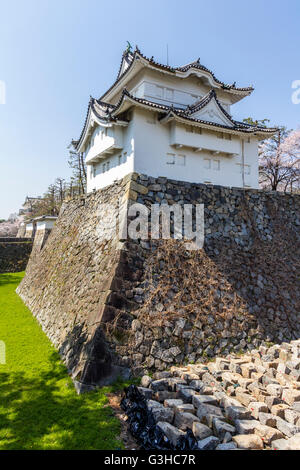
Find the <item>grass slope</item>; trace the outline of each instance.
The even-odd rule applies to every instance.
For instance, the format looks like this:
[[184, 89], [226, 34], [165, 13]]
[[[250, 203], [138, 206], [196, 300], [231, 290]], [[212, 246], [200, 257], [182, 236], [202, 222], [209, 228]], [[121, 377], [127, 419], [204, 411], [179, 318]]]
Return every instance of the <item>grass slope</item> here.
[[112, 449], [123, 448], [117, 437], [120, 431], [119, 421], [113, 416], [112, 410], [108, 407], [105, 394], [113, 389], [108, 387], [101, 390], [78, 396], [75, 391], [66, 369], [55, 350], [35, 319], [14, 291], [25, 273], [15, 273], [13, 274], [0, 274], [0, 340], [4, 341], [6, 348], [6, 364], [0, 364], [0, 450], [15, 449]]

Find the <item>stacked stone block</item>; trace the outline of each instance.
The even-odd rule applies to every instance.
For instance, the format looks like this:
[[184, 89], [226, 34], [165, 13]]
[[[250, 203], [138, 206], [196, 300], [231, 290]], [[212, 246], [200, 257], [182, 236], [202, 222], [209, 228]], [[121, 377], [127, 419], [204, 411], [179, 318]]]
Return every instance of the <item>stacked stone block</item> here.
[[148, 375], [143, 376], [139, 390], [147, 399], [147, 406], [152, 412], [157, 424], [175, 446], [188, 429], [191, 429], [198, 442], [198, 449], [204, 450], [266, 449], [281, 450], [300, 450], [300, 339], [267, 348], [262, 346], [246, 355], [240, 356], [232, 355], [217, 358], [212, 362], [205, 364], [190, 364], [184, 367], [173, 366], [167, 371], [156, 372], [151, 379]]

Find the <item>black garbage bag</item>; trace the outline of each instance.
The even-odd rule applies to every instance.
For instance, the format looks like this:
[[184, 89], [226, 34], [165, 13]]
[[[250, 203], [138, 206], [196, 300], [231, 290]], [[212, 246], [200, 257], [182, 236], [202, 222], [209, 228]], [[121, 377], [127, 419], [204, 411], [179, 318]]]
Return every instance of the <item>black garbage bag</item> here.
[[125, 389], [125, 395], [120, 403], [128, 418], [129, 428], [131, 433], [135, 438], [144, 450], [158, 449], [161, 450], [169, 450], [171, 449], [169, 441], [159, 427], [157, 427], [152, 413], [148, 408], [146, 398], [141, 394], [136, 386], [132, 385]]
[[176, 445], [176, 450], [184, 451], [195, 450], [199, 450], [197, 441], [191, 429], [187, 429], [186, 434], [185, 436], [181, 437], [177, 446]]
[[160, 428], [156, 424], [155, 420], [151, 411], [147, 406], [147, 400], [139, 391], [135, 385], [131, 385], [127, 388], [125, 388], [125, 394], [120, 404], [128, 418], [130, 432], [144, 450], [197, 450], [197, 441], [189, 428], [184, 437], [183, 435], [175, 447]]

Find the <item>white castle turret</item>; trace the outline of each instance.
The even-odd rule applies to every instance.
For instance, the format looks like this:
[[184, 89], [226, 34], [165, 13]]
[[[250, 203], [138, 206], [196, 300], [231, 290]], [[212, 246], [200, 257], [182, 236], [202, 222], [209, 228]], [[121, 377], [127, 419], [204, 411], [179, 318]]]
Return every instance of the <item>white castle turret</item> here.
[[177, 180], [218, 185], [251, 188], [258, 188], [258, 141], [271, 136], [277, 129], [254, 126], [234, 120], [230, 111], [234, 104], [252, 93], [253, 87], [239, 88], [234, 84], [228, 85], [217, 79], [213, 73], [201, 64], [199, 59], [184, 66], [174, 68], [170, 66], [160, 64], [144, 56], [137, 47], [133, 53], [129, 48], [123, 54], [120, 69], [116, 80], [100, 99], [90, 98], [86, 120], [79, 140], [72, 142], [77, 152], [84, 153], [88, 168], [87, 187], [88, 192], [102, 188], [132, 172], [142, 173], [155, 177], [163, 176]]

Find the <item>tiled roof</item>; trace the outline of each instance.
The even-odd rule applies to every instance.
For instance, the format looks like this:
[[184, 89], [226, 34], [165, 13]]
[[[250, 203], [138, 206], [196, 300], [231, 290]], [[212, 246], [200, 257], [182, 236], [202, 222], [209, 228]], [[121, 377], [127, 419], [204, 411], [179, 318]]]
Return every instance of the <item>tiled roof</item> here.
[[170, 110], [167, 116], [163, 116], [159, 119], [161, 120], [168, 117], [177, 117], [183, 119], [181, 120], [189, 121], [192, 123], [197, 123], [210, 126], [215, 127], [246, 133], [260, 133], [273, 134], [278, 129], [274, 128], [269, 128], [255, 127], [242, 125], [235, 120], [233, 126], [229, 126], [217, 123], [210, 121], [194, 118], [189, 116], [185, 114], [185, 115], [178, 113], [176, 109], [172, 109], [174, 110]]
[[257, 126], [253, 126], [233, 120], [216, 98], [214, 90], [211, 90], [202, 100], [195, 104], [195, 108], [198, 105], [200, 110], [209, 103], [209, 101], [215, 97], [217, 103], [221, 110], [231, 122], [233, 126], [228, 126], [210, 121], [194, 118], [193, 113], [197, 112], [190, 105], [185, 109], [160, 104], [141, 98], [134, 97], [125, 88], [118, 103], [112, 113], [113, 114], [117, 113], [120, 109], [123, 103], [126, 98], [132, 101], [145, 107], [155, 109], [161, 112], [160, 120], [174, 116], [191, 122], [208, 125], [214, 127], [222, 128], [242, 132], [251, 133], [260, 132], [273, 134], [276, 130], [275, 128], [266, 128]]
[[[133, 60], [133, 53], [125, 51], [124, 51], [120, 65], [119, 70], [117, 76], [117, 81], [121, 75], [122, 68], [124, 61], [126, 62], [127, 66], [130, 66]], [[124, 73], [126, 70], [123, 72]]]
[[138, 49], [136, 47], [136, 49], [133, 54], [131, 54], [127, 56], [129, 64], [128, 68], [122, 73], [121, 72], [123, 62], [125, 54], [126, 53], [123, 54], [122, 59], [117, 77], [115, 81], [108, 90], [104, 93], [100, 99], [102, 98], [112, 90], [117, 84], [129, 71], [132, 67], [135, 61], [135, 57], [136, 59]]
[[71, 143], [77, 149], [84, 135], [89, 118], [91, 112], [93, 112], [96, 117], [101, 121], [105, 123], [112, 122], [117, 122], [119, 118], [111, 116], [112, 111], [115, 109], [115, 106], [96, 99], [90, 96], [88, 107], [84, 124], [82, 131], [78, 140], [72, 140]]
[[223, 82], [216, 78], [216, 77], [212, 71], [200, 63], [200, 59], [198, 59], [198, 60], [181, 67], [177, 67], [176, 70], [179, 71], [185, 72], [191, 69], [192, 68], [201, 70], [206, 72], [209, 73], [216, 82], [221, 85], [222, 88], [227, 89], [232, 89], [240, 91], [253, 91], [253, 87], [245, 87], [239, 88], [241, 87], [236, 87], [236, 83], [234, 81], [234, 83], [230, 85]]
[[171, 66], [164, 64], [162, 64], [154, 60], [154, 57], [149, 58], [143, 54], [141, 52], [138, 48], [137, 46], [136, 49], [136, 50], [139, 56], [146, 60], [148, 63], [157, 68], [158, 68], [171, 72], [175, 73], [177, 69]]
[[59, 217], [57, 216], [47, 215], [43, 215], [32, 219], [32, 220], [38, 221], [46, 219], [50, 219], [55, 220]]
[[[186, 72], [192, 69], [201, 70], [209, 74], [214, 81], [222, 88], [229, 91], [234, 91], [244, 93], [250, 93], [253, 91], [253, 87], [244, 87], [240, 88], [236, 86], [235, 82], [232, 84], [226, 84], [218, 79], [211, 70], [201, 64], [199, 59], [186, 65], [179, 67], [174, 67], [156, 62], [153, 57], [149, 58], [142, 54], [137, 45], [135, 51], [132, 53], [123, 53], [121, 62], [118, 73], [117, 78], [110, 88], [102, 95], [102, 98], [110, 92], [121, 80], [129, 71], [132, 67], [136, 60], [140, 58], [146, 61], [150, 66], [176, 75], [176, 72]], [[122, 66], [125, 59], [128, 66], [121, 74]]]
[[186, 115], [192, 115], [204, 108], [210, 101], [214, 99], [217, 105], [221, 111], [233, 124], [235, 123], [230, 115], [224, 108], [219, 101], [217, 97], [216, 93], [214, 89], [212, 89], [202, 98], [192, 105], [187, 106], [187, 108], [185, 112]]
[[[83, 129], [81, 133], [80, 137], [77, 141], [73, 140], [72, 143], [77, 149], [84, 135], [91, 110], [98, 119], [104, 123], [126, 121], [118, 119], [118, 113], [122, 113], [122, 105], [127, 101], [131, 101], [133, 105], [139, 105], [146, 108], [157, 110], [160, 114], [160, 120], [171, 118], [178, 118], [189, 123], [202, 124], [206, 126], [221, 128], [246, 133], [258, 133], [273, 134], [278, 129], [255, 126], [233, 120], [227, 111], [223, 107], [219, 101], [213, 89], [201, 99], [192, 105], [189, 105], [184, 109], [177, 107], [165, 105], [142, 98], [134, 97], [125, 87], [117, 104], [112, 105], [103, 101], [90, 98], [88, 109]], [[220, 110], [230, 122], [232, 126], [196, 118], [192, 115], [205, 107], [213, 98]]]
[[136, 97], [129, 92], [126, 88], [124, 88], [121, 95], [119, 100], [114, 109], [113, 112], [116, 113], [124, 102], [124, 98], [127, 97], [133, 100], [138, 103], [142, 104], [146, 104], [150, 107], [155, 107], [153, 108], [159, 109], [163, 111], [167, 111], [170, 107], [168, 106], [150, 101], [145, 99]]

